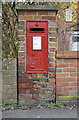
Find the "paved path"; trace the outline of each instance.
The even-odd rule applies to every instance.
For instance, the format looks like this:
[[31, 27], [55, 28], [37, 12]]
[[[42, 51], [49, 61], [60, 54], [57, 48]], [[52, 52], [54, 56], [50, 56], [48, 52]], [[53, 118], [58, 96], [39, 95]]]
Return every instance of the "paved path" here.
[[34, 109], [20, 110], [21, 109], [15, 110], [10, 110], [4, 111], [2, 115], [3, 117], [1, 118], [77, 118], [77, 109], [75, 108], [71, 109], [65, 108], [32, 108]]

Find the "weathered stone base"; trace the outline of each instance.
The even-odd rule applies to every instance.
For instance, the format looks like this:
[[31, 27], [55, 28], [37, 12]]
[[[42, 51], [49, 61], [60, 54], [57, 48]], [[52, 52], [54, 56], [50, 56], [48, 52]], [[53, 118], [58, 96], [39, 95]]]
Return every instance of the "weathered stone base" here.
[[16, 59], [10, 60], [12, 59], [4, 59], [3, 62], [3, 70], [2, 77], [3, 81], [2, 86], [2, 103], [9, 104], [17, 103], [17, 69], [16, 65], [17, 67]]
[[77, 101], [78, 97], [76, 96], [57, 96], [56, 98], [56, 102], [61, 103], [63, 103], [65, 105], [70, 105], [68, 106], [73, 105], [77, 105], [78, 103], [78, 99]]

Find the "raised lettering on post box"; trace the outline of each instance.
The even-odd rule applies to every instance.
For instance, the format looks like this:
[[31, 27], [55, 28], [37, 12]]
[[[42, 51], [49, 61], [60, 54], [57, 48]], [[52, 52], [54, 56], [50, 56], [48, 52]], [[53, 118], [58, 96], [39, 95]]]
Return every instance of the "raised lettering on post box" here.
[[47, 73], [48, 71], [48, 22], [46, 21], [27, 21], [26, 26], [26, 72], [29, 73]]

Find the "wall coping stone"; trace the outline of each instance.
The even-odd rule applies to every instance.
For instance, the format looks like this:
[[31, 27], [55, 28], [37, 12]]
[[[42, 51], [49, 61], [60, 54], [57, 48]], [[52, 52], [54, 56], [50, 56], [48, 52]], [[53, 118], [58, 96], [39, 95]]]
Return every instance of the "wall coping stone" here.
[[53, 11], [58, 11], [58, 10], [57, 6], [53, 5], [17, 5], [16, 8], [16, 10], [22, 10], [29, 11], [27, 10], [34, 11], [32, 10], [36, 11], [35, 10], [48, 11], [46, 10]]

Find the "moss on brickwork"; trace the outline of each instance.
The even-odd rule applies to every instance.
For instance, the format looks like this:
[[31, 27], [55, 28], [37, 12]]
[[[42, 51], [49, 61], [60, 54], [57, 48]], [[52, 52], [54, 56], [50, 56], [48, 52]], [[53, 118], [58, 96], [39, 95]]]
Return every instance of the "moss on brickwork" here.
[[69, 101], [73, 101], [71, 102], [79, 100], [79, 96], [57, 96], [57, 101], [66, 101], [64, 102]]

